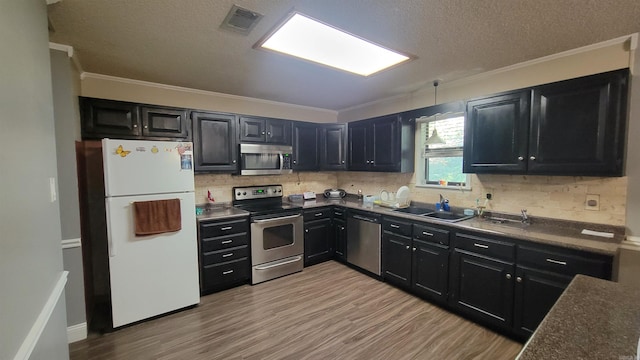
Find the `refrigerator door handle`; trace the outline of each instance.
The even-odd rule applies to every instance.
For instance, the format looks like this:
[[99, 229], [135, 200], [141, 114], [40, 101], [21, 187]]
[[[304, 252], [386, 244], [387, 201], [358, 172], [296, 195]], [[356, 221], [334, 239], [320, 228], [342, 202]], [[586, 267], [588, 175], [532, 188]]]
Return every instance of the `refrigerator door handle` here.
[[116, 246], [112, 235], [111, 222], [109, 214], [110, 214], [110, 203], [109, 199], [107, 199], [106, 204], [106, 217], [107, 237], [108, 253], [109, 257], [115, 257], [116, 255]]

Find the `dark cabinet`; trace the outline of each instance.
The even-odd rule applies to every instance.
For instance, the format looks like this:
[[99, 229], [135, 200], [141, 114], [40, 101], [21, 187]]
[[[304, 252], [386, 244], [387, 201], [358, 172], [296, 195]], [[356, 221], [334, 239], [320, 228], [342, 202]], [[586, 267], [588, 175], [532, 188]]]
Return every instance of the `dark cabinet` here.
[[528, 173], [583, 175], [587, 176], [610, 175], [621, 176], [623, 171], [623, 162], [627, 105], [628, 69], [558, 82], [533, 88], [528, 167]]
[[248, 282], [250, 278], [249, 243], [248, 229], [249, 225], [247, 217], [233, 220], [219, 220], [201, 221], [198, 225], [198, 231], [200, 255], [200, 273], [201, 293], [205, 294], [224, 289], [236, 285]]
[[332, 218], [333, 223], [334, 239], [334, 252], [336, 260], [343, 262], [346, 262], [347, 250], [347, 235], [346, 210], [342, 208], [334, 208]]
[[236, 126], [236, 116], [231, 114], [200, 112], [192, 112], [193, 132], [195, 165], [194, 170], [200, 172], [236, 172], [238, 151], [235, 134]]
[[329, 260], [333, 257], [334, 246], [333, 243], [333, 231], [330, 208], [317, 209], [307, 210], [303, 212], [304, 220], [304, 265], [309, 266]]
[[171, 108], [152, 106], [141, 106], [143, 128], [142, 131], [143, 136], [148, 137], [181, 138], [187, 138], [189, 134], [189, 121], [187, 115], [188, 111], [185, 109]]
[[294, 122], [293, 125], [293, 165], [292, 163], [293, 170], [319, 170], [320, 166], [320, 158], [319, 154], [320, 148], [320, 129], [318, 124], [302, 122]]
[[448, 278], [449, 256], [449, 247], [418, 240], [414, 237], [412, 251], [413, 251], [412, 264], [412, 290], [422, 297], [427, 298], [440, 303], [446, 303], [448, 295]]
[[320, 154], [320, 170], [346, 170], [347, 166], [347, 124], [332, 124], [330, 125], [325, 125], [321, 127]]
[[99, 139], [107, 137], [124, 138], [134, 138], [141, 135], [140, 126], [141, 125], [138, 104], [127, 102], [80, 97], [82, 132], [82, 139]]
[[288, 145], [292, 145], [291, 130], [291, 121], [285, 120], [268, 118], [245, 116], [240, 116], [239, 125], [239, 138], [240, 142], [260, 143], [266, 143]]
[[387, 232], [384, 232], [382, 237], [383, 243], [383, 276], [385, 280], [396, 285], [409, 289], [411, 286], [411, 275], [412, 269], [411, 258], [412, 254], [411, 247], [411, 239], [403, 236]]
[[348, 169], [358, 171], [403, 172], [412, 172], [414, 163], [414, 124], [412, 119], [404, 119], [400, 114], [394, 114], [367, 120], [349, 123], [348, 130]]
[[465, 129], [463, 159], [463, 172], [468, 173], [483, 173], [487, 172], [520, 173], [526, 171], [526, 161], [530, 105], [530, 91], [516, 91], [472, 100], [467, 103], [467, 109], [465, 121]]
[[494, 95], [468, 101], [465, 126], [463, 170], [468, 173], [522, 173], [547, 175], [598, 176], [621, 176], [623, 172], [629, 71], [625, 69], [547, 84], [527, 89]]

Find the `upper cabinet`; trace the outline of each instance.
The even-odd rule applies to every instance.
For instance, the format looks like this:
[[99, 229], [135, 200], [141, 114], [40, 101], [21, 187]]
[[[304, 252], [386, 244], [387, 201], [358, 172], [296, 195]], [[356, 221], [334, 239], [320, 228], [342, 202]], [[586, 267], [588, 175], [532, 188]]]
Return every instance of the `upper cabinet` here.
[[347, 166], [347, 124], [326, 124], [321, 126], [320, 155], [320, 170], [346, 170]]
[[509, 92], [467, 101], [466, 128], [463, 167], [466, 173], [506, 173], [585, 176], [621, 176], [623, 172], [626, 123], [628, 81], [629, 74], [628, 69], [615, 71], [553, 83], [519, 91]]
[[414, 164], [414, 122], [410, 119], [405, 119], [399, 114], [394, 114], [371, 119], [349, 123], [348, 130], [348, 169], [358, 171], [401, 172], [412, 172]]
[[238, 148], [236, 140], [236, 116], [232, 114], [204, 112], [192, 112], [194, 153], [195, 163], [194, 170], [198, 172], [236, 172], [237, 168]]
[[245, 143], [264, 143], [288, 145], [292, 145], [291, 128], [291, 121], [286, 120], [248, 116], [240, 116], [239, 141]]
[[131, 103], [119, 101], [80, 97], [82, 125], [82, 139], [97, 139], [109, 137], [127, 139], [174, 140], [190, 140], [190, 126], [187, 109]]
[[293, 162], [292, 166], [293, 170], [318, 170], [320, 166], [320, 158], [319, 154], [320, 144], [320, 125], [318, 124], [303, 122], [293, 122]]

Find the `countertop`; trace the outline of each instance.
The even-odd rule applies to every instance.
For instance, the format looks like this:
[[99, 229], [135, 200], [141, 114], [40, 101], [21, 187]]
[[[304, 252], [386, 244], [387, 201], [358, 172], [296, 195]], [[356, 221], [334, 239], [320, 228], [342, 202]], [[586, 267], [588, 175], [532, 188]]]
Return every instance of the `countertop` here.
[[[364, 204], [361, 200], [351, 199], [332, 199], [318, 198], [314, 201], [296, 202], [304, 209], [335, 205], [393, 216], [417, 221], [444, 225], [458, 229], [483, 232], [492, 235], [506, 236], [511, 238], [581, 250], [612, 256], [616, 255], [620, 244], [624, 236], [619, 232], [612, 240], [596, 236], [580, 234], [581, 229], [586, 228], [590, 230], [602, 231], [602, 225], [551, 220], [543, 218], [533, 218], [530, 225], [517, 224], [513, 225], [495, 224], [479, 217], [452, 223], [417, 215], [398, 212], [392, 209], [376, 205]], [[567, 223], [572, 223], [572, 226], [567, 226]]]
[[239, 217], [249, 216], [249, 212], [235, 208], [229, 203], [222, 203], [218, 204], [202, 204], [196, 205], [196, 209], [201, 208], [203, 212], [202, 215], [196, 215], [196, 219], [199, 223], [200, 221], [213, 220], [220, 220]]
[[522, 360], [543, 359], [635, 359], [640, 335], [640, 289], [629, 288], [621, 284], [578, 274], [569, 285], [526, 344], [516, 359]]

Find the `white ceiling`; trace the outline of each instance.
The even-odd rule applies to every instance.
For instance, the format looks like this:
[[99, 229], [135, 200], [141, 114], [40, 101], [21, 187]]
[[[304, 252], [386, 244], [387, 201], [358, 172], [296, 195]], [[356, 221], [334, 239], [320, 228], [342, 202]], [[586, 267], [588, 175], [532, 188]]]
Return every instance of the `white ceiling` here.
[[[48, 7], [50, 21], [56, 31], [50, 34], [50, 41], [73, 46], [84, 71], [198, 89], [334, 110], [341, 110], [369, 102], [410, 92], [431, 84], [434, 79], [451, 80], [595, 43], [640, 31], [640, 1], [635, 0], [264, 0], [64, 0]], [[310, 16], [391, 48], [418, 56], [416, 60], [366, 78], [261, 50], [253, 49], [253, 45], [294, 8]], [[221, 28], [220, 25], [233, 4], [261, 13], [264, 17], [247, 37]]]

